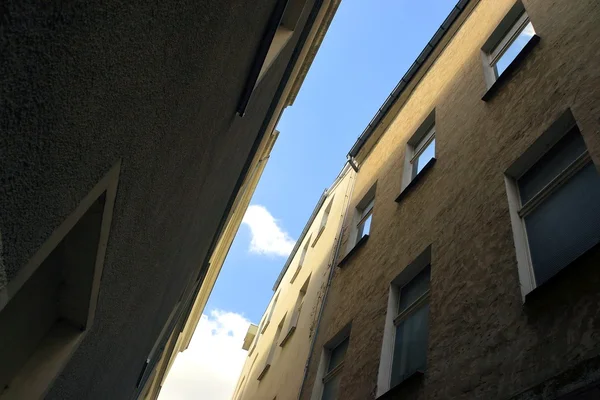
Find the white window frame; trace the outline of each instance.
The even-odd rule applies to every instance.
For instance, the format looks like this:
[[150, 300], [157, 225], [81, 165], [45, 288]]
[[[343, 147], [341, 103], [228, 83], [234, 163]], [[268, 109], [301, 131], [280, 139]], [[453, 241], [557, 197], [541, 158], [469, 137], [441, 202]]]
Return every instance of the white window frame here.
[[527, 172], [558, 142], [573, 129], [576, 128], [576, 123], [569, 109], [525, 151], [511, 166], [504, 174], [510, 216], [516, 252], [518, 272], [523, 303], [526, 296], [537, 287], [524, 218], [529, 214], [546, 199], [552, 195], [578, 172], [592, 161], [591, 157], [587, 148], [582, 154], [528, 201], [522, 204], [517, 181]]
[[497, 69], [497, 64], [498, 62], [514, 42], [517, 38], [524, 30], [527, 25], [531, 22], [527, 12], [524, 12], [519, 18], [504, 38], [500, 42], [491, 53], [488, 54], [489, 66], [494, 70], [495, 78], [497, 79], [499, 75]]
[[383, 395], [391, 389], [391, 384], [396, 328], [400, 323], [408, 318], [430, 300], [430, 288], [402, 312], [398, 310], [400, 297], [402, 288], [412, 281], [418, 274], [427, 268], [431, 268], [431, 246], [428, 246], [412, 263], [408, 265], [390, 285], [386, 315], [377, 382], [377, 388], [376, 397]]
[[404, 166], [402, 176], [402, 185], [401, 190], [403, 191], [415, 178], [418, 175], [415, 161], [419, 159], [423, 152], [427, 147], [436, 137], [435, 114], [435, 108], [425, 119], [409, 140], [406, 145]]
[[502, 20], [482, 48], [482, 59], [484, 70], [484, 75], [488, 89], [494, 84], [501, 74], [498, 73], [497, 66], [498, 62], [531, 21], [529, 16], [521, 1], [517, 1]]
[[308, 250], [309, 245], [311, 241], [312, 235], [310, 235], [306, 241], [303, 246], [297, 266], [290, 280], [290, 283], [293, 284], [298, 276], [301, 269], [304, 264]]
[[326, 383], [342, 372], [345, 364], [345, 356], [343, 361], [331, 371], [327, 372], [328, 369], [332, 351], [346, 340], [349, 340], [349, 336], [345, 331], [340, 335], [339, 333], [335, 338], [329, 341], [337, 344], [333, 345], [325, 345], [322, 352], [317, 372], [317, 376], [311, 395], [311, 400], [322, 400], [323, 393]]
[[359, 218], [356, 224], [356, 236], [355, 243], [362, 239], [363, 236], [370, 234], [370, 228], [368, 233], [364, 233], [364, 227], [365, 223], [373, 214], [374, 202], [374, 198], [361, 210], [357, 210]]
[[412, 152], [412, 156], [410, 160], [411, 168], [411, 180], [415, 178], [418, 174], [417, 165], [416, 161], [420, 158], [424, 151], [432, 142], [435, 138], [435, 126], [433, 126], [426, 135], [414, 148]]

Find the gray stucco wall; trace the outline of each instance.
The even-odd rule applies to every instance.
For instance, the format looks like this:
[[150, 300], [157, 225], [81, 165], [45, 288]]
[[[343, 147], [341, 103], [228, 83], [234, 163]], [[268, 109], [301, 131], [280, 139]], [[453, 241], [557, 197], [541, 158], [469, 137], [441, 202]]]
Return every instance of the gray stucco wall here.
[[1, 34], [0, 84], [0, 218], [6, 274], [9, 282], [37, 249], [117, 160], [122, 159], [121, 174], [94, 325], [47, 398], [74, 399], [131, 398], [142, 366], [159, 333], [189, 280], [197, 275], [243, 168], [264, 122], [301, 30], [297, 31], [255, 91], [244, 117], [237, 117], [235, 109], [275, 0], [253, 2], [240, 0], [120, 1], [54, 3], [25, 0], [6, 1], [3, 5]]

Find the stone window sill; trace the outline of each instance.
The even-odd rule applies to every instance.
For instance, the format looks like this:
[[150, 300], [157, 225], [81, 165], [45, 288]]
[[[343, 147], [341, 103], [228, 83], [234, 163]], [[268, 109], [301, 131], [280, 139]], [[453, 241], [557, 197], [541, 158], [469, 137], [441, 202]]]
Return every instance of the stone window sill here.
[[509, 79], [519, 68], [527, 57], [537, 45], [541, 38], [537, 35], [533, 35], [528, 42], [514, 59], [486, 92], [481, 99], [486, 102], [492, 99], [502, 86], [503, 87]]
[[358, 241], [355, 245], [338, 264], [337, 266], [341, 268], [342, 267], [347, 263], [350, 258], [362, 247], [363, 247], [368, 240], [370, 235], [366, 234]]
[[400, 203], [404, 197], [406, 197], [411, 190], [418, 185], [418, 184], [432, 167], [436, 163], [436, 158], [431, 158], [425, 165], [422, 169], [402, 191], [398, 196], [394, 202]]
[[408, 386], [417, 385], [424, 380], [424, 370], [418, 369], [399, 383], [394, 386], [384, 393], [377, 398], [377, 400], [387, 400], [396, 399], [398, 394], [402, 393]]

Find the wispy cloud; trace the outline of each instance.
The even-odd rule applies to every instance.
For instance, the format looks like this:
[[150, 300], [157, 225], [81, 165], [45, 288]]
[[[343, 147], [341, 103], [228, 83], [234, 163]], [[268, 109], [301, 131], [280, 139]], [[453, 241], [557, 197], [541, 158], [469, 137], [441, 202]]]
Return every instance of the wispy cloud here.
[[188, 349], [178, 356], [170, 371], [167, 379], [160, 393], [159, 400], [194, 400], [198, 399], [217, 400], [229, 400], [232, 395], [247, 354], [241, 347], [250, 322], [240, 314], [218, 310], [212, 310], [209, 315], [203, 314]]
[[289, 255], [294, 246], [295, 242], [279, 225], [277, 221], [264, 206], [258, 205], [250, 205], [247, 210], [242, 222], [248, 225], [251, 231], [252, 236], [250, 246], [250, 251], [254, 253], [269, 255], [275, 255], [284, 257]]

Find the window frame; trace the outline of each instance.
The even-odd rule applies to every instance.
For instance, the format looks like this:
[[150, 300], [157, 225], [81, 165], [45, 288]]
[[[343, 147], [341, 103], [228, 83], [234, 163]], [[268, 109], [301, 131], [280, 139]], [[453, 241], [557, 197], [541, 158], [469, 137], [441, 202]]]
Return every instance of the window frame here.
[[[431, 290], [431, 245], [429, 245], [390, 283], [386, 316], [377, 381], [377, 390], [376, 397], [381, 396], [399, 384], [392, 386], [392, 371], [394, 359], [394, 352], [396, 331], [399, 324], [407, 320], [416, 312], [430, 302]], [[402, 289], [411, 282], [422, 272], [429, 268], [430, 270], [429, 288], [403, 310], [399, 309], [399, 304]], [[411, 376], [406, 376], [403, 381], [407, 380]]]
[[[412, 151], [410, 162], [411, 166], [411, 180], [415, 179], [419, 172], [418, 169], [418, 165], [414, 161], [418, 161], [420, 157], [423, 153], [428, 147], [435, 139], [436, 135], [436, 128], [434, 124], [429, 130], [427, 134], [419, 141]], [[431, 158], [435, 159], [435, 144], [434, 147], [434, 156]], [[422, 170], [424, 166], [420, 169]]]
[[[527, 11], [520, 0], [512, 6], [503, 18], [498, 24], [481, 48], [481, 57], [483, 65], [485, 82], [488, 90], [482, 100], [487, 101], [491, 95], [490, 91], [496, 82], [500, 83], [502, 75], [509, 74], [516, 64], [521, 62], [523, 52], [532, 47], [532, 41], [539, 40], [531, 19]], [[525, 29], [531, 22], [534, 33], [527, 43], [519, 53], [507, 66], [502, 73], [498, 73], [497, 64], [500, 59], [504, 56], [506, 52]]]
[[[345, 359], [350, 347], [350, 343], [351, 323], [348, 323], [323, 346], [317, 372], [317, 376], [312, 391], [310, 399], [313, 400], [322, 400], [325, 384], [341, 373], [345, 364]], [[344, 343], [345, 341], [349, 341], [344, 356], [344, 360], [333, 369], [328, 372], [332, 351]]]
[[369, 224], [369, 232], [364, 234], [364, 229], [366, 221], [370, 218], [372, 218], [374, 206], [374, 196], [365, 207], [361, 210], [357, 210], [359, 213], [359, 218], [356, 224], [356, 234], [355, 243], [362, 239], [365, 235], [369, 235], [371, 230]]
[[574, 129], [578, 129], [581, 134], [574, 117], [569, 108], [545, 131], [534, 142], [524, 153], [519, 156], [505, 172], [504, 177], [514, 242], [516, 251], [518, 273], [523, 304], [526, 300], [526, 296], [540, 286], [536, 283], [535, 272], [531, 256], [528, 235], [525, 222], [525, 218], [533, 212], [540, 205], [570, 180], [579, 171], [593, 162], [587, 144], [585, 151], [581, 154], [526, 202], [522, 204], [518, 181], [539, 162], [541, 158], [545, 155], [564, 137]]
[[435, 107], [421, 123], [406, 144], [404, 163], [404, 167], [402, 172], [401, 191], [399, 198], [407, 191], [412, 182], [416, 182], [418, 177], [422, 175], [430, 168], [426, 167], [436, 159], [436, 154], [434, 146], [434, 155], [431, 160], [424, 164], [421, 171], [417, 172], [417, 167], [414, 160], [418, 160], [424, 151], [436, 138], [437, 129], [436, 122]]
[[490, 68], [494, 71], [495, 81], [501, 75], [498, 71], [497, 64], [511, 46], [531, 21], [527, 12], [524, 10], [520, 17], [515, 21], [513, 25], [500, 42], [496, 45], [492, 51], [487, 54]]
[[290, 280], [290, 284], [294, 283], [302, 268], [304, 264], [310, 243], [311, 242], [312, 234], [308, 236], [308, 237], [302, 248], [299, 261], [297, 266]]

